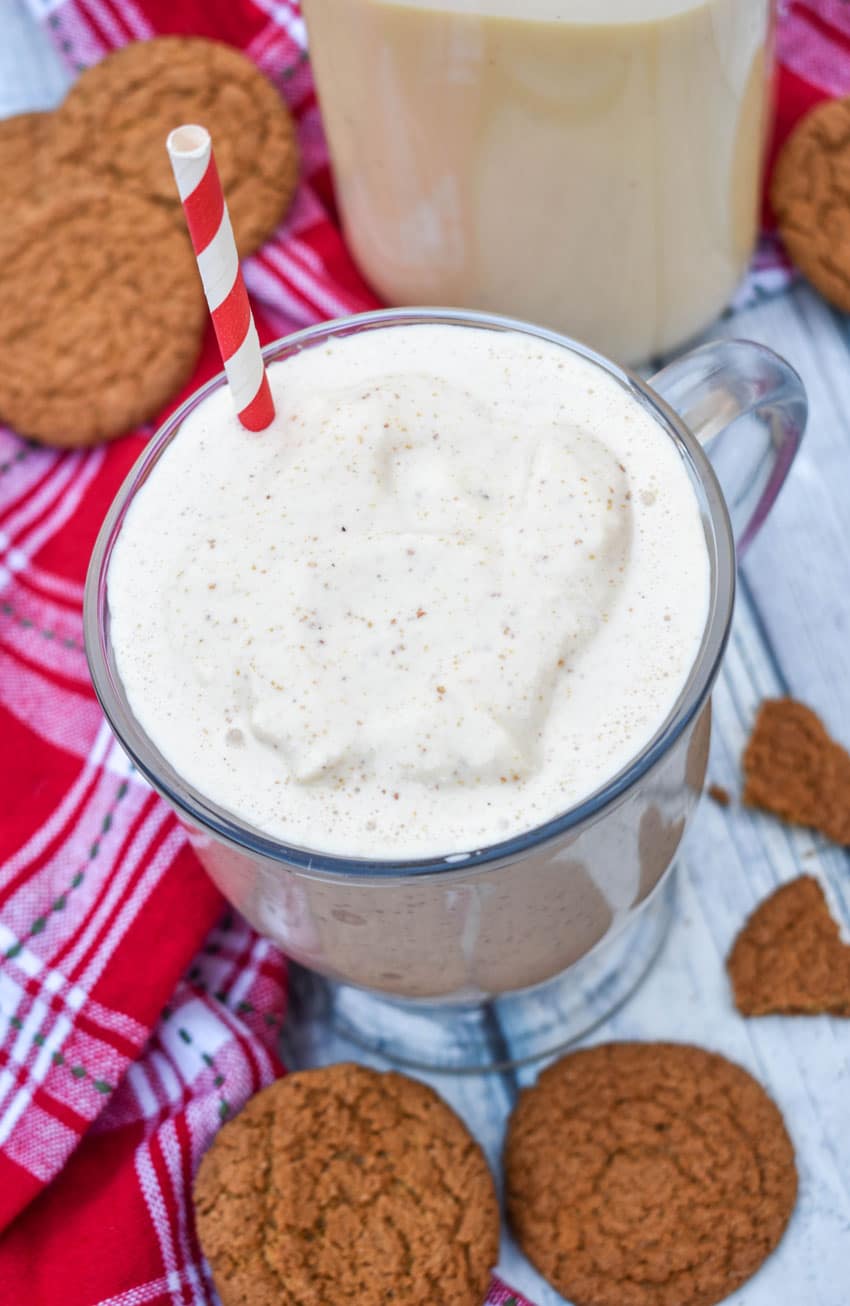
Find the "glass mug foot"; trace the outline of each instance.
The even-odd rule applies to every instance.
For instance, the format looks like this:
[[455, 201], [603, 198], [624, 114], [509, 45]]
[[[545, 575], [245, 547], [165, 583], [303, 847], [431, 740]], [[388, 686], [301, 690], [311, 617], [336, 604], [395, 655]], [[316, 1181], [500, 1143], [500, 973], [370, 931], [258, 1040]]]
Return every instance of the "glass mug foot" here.
[[551, 1056], [573, 1044], [610, 1017], [636, 991], [659, 956], [674, 916], [676, 883], [674, 865], [647, 903], [621, 930], [561, 974], [533, 988], [469, 1004], [439, 1005], [400, 1000], [327, 979], [311, 970], [291, 963], [288, 1029], [284, 1037], [284, 1060], [295, 1069], [309, 1063], [311, 1055], [298, 1036], [308, 1029], [311, 1042], [325, 1043], [328, 1033], [352, 1045], [352, 1057], [360, 1050], [401, 1067], [453, 1074], [495, 1072]]

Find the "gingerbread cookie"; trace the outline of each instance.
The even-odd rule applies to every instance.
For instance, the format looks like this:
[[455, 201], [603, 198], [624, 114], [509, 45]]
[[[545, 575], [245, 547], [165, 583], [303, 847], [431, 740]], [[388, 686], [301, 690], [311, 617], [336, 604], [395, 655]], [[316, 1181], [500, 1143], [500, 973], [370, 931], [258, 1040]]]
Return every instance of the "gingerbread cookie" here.
[[772, 1014], [829, 1014], [850, 1018], [850, 948], [841, 940], [838, 925], [831, 915], [821, 886], [813, 876], [802, 876], [778, 888], [755, 909], [735, 941], [727, 962], [737, 1008], [745, 1016]]
[[234, 1120], [225, 1124], [202, 1162], [193, 1188], [198, 1232], [224, 1306], [279, 1306], [284, 1300], [317, 1306], [349, 1302], [362, 1306], [431, 1306], [438, 1301], [458, 1306], [481, 1306], [498, 1253], [499, 1215], [493, 1182], [482, 1152], [457, 1116], [429, 1087], [396, 1073], [381, 1073], [352, 1064], [340, 1064], [290, 1075], [256, 1095]]
[[0, 418], [22, 434], [57, 446], [76, 447], [119, 434], [152, 416], [190, 376], [198, 355], [206, 319], [206, 307], [190, 243], [158, 205], [120, 189], [91, 183], [17, 206], [14, 222], [0, 223], [0, 293], [4, 307], [0, 320]]
[[29, 112], [0, 120], [0, 176], [3, 180], [0, 192], [0, 203], [4, 208], [32, 198], [34, 192], [42, 186], [53, 114], [46, 112]]
[[850, 103], [850, 98], [826, 102], [816, 107], [801, 121], [782, 148], [773, 173], [770, 196], [783, 242], [792, 260], [820, 293], [838, 308], [850, 312]]
[[715, 1054], [686, 1044], [620, 1043], [600, 1046], [570, 1054], [544, 1071], [533, 1088], [524, 1091], [510, 1121], [505, 1155], [507, 1211], [521, 1246], [540, 1272], [575, 1306], [710, 1306], [726, 1297], [755, 1272], [780, 1240], [796, 1200], [797, 1181], [793, 1150], [780, 1113], [759, 1084], [740, 1067]]
[[233, 47], [203, 38], [169, 36], [128, 44], [82, 74], [55, 115], [56, 154], [60, 164], [74, 163], [102, 175], [123, 188], [132, 187], [162, 206], [182, 230], [185, 222], [164, 143], [170, 131], [184, 122], [199, 122], [209, 130], [240, 254], [244, 256], [257, 249], [277, 227], [293, 197], [297, 183], [298, 155], [293, 121], [277, 90], [251, 61]]
[[752, 733], [742, 759], [745, 782], [743, 800], [745, 804], [772, 812], [789, 822], [814, 828], [838, 844], [850, 846], [850, 755], [830, 737], [817, 715], [810, 708], [792, 699], [765, 700], [760, 707]]

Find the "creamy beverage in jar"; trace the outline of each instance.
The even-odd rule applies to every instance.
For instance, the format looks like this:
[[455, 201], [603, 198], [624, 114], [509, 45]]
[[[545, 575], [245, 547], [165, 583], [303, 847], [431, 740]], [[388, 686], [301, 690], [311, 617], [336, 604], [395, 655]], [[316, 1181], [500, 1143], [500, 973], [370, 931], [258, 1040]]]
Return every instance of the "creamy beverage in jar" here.
[[108, 566], [108, 596], [115, 661], [133, 714], [166, 759], [189, 784], [248, 824], [285, 843], [333, 854], [396, 861], [472, 851], [535, 828], [599, 789], [644, 747], [668, 717], [688, 677], [703, 636], [709, 601], [709, 561], [697, 498], [677, 447], [644, 407], [606, 371], [561, 346], [518, 332], [434, 323], [385, 327], [329, 339], [269, 366], [277, 412], [273, 426], [258, 435], [239, 426], [226, 388], [219, 388], [189, 415], [133, 499]]
[[710, 322], [726, 304], [745, 268], [755, 240], [765, 113], [772, 0], [302, 0], [347, 240], [377, 293], [396, 304], [444, 304], [512, 314], [573, 335], [622, 362], [637, 362], [678, 345]]

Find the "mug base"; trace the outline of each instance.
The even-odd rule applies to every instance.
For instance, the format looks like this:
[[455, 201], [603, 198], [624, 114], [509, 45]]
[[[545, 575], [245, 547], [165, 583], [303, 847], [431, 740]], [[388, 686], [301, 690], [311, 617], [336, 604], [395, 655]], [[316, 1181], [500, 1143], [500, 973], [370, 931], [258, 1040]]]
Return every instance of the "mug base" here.
[[407, 1002], [330, 980], [291, 962], [289, 1013], [284, 1033], [284, 1059], [292, 1069], [325, 1061], [328, 1045], [336, 1043], [334, 1060], [356, 1055], [354, 1047], [381, 1061], [420, 1070], [459, 1074], [495, 1072], [544, 1058], [562, 1050], [598, 1026], [631, 996], [656, 960], [668, 931], [674, 911], [675, 875], [673, 867], [642, 910], [610, 940], [559, 975], [533, 988], [466, 1005], [429, 1005]]

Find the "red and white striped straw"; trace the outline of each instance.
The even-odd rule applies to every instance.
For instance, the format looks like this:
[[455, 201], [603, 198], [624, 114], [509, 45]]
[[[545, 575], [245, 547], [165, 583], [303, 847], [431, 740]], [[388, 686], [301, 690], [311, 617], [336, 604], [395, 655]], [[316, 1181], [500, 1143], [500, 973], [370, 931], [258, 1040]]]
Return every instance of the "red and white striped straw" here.
[[238, 418], [247, 429], [257, 432], [269, 426], [275, 413], [256, 330], [240, 266], [229, 215], [216, 165], [209, 133], [203, 126], [188, 124], [175, 129], [168, 136], [167, 147], [188, 227]]

